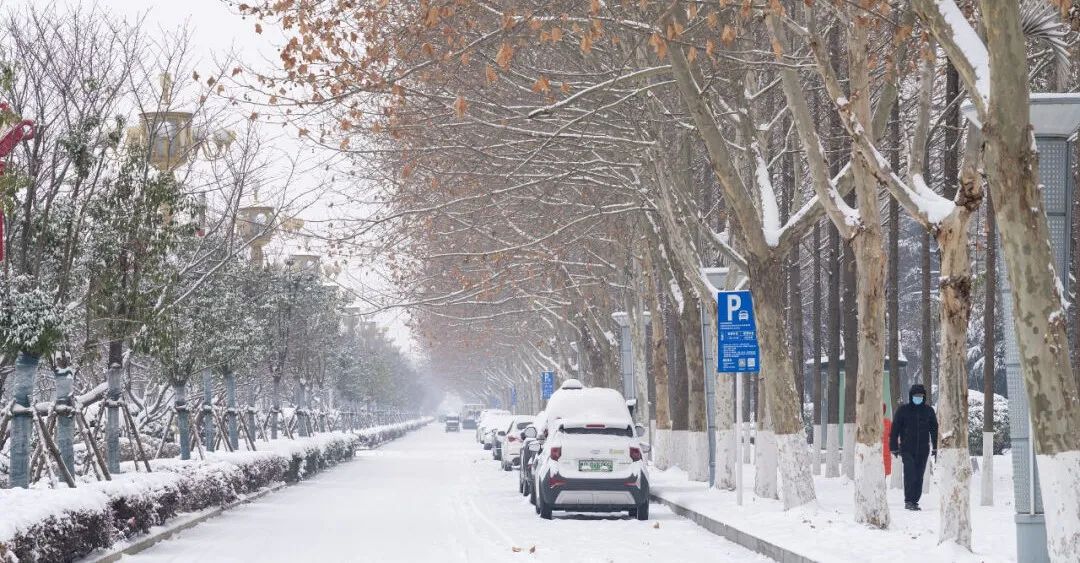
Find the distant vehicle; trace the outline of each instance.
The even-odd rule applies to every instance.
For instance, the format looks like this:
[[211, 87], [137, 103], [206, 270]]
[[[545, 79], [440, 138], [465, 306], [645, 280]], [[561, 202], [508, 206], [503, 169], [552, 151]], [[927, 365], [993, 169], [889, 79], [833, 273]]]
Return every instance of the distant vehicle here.
[[535, 417], [526, 415], [518, 415], [511, 418], [508, 425], [496, 433], [495, 440], [496, 459], [500, 460], [503, 471], [509, 471], [520, 462], [521, 448], [524, 438], [523, 431], [526, 427], [531, 425]]
[[478, 403], [474, 404], [467, 404], [463, 406], [460, 417], [461, 421], [461, 427], [464, 429], [475, 429], [477, 426], [477, 422], [483, 409], [483, 405]]
[[617, 390], [603, 388], [559, 389], [549, 400], [542, 425], [546, 428], [543, 446], [537, 454], [533, 480], [536, 512], [544, 519], [550, 519], [554, 510], [582, 512], [608, 512], [625, 511], [640, 520], [647, 520], [649, 513], [649, 482], [643, 454], [648, 451], [648, 446], [639, 442], [645, 428], [634, 424], [624, 399]]
[[493, 459], [500, 460], [500, 452], [496, 447], [499, 432], [504, 432], [514, 415], [509, 414], [505, 411], [501, 411], [496, 413], [489, 413], [485, 416], [481, 425], [483, 434], [482, 439], [482, 443], [485, 450], [491, 450]]
[[459, 416], [455, 415], [445, 415], [444, 419], [445, 425], [445, 432], [460, 432], [460, 420]]
[[505, 416], [510, 414], [508, 411], [500, 409], [485, 409], [479, 414], [475, 428], [477, 441], [481, 443], [485, 450], [491, 449], [493, 442], [489, 439], [491, 427], [492, 417], [501, 415]]
[[[538, 438], [536, 427], [531, 424], [522, 431], [523, 439], [523, 443], [521, 449], [519, 468], [519, 492], [524, 496], [531, 496], [530, 501], [535, 503], [535, 498], [532, 494], [533, 486], [532, 488], [536, 457], [541, 448], [542, 443]], [[538, 417], [543, 415], [542, 412]]]

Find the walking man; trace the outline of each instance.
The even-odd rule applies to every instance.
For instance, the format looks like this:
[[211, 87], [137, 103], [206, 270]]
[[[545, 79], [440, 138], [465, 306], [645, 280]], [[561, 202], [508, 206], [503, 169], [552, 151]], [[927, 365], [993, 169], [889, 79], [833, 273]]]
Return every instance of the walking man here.
[[921, 497], [924, 477], [928, 457], [932, 453], [936, 460], [938, 437], [938, 425], [935, 411], [925, 402], [926, 392], [924, 385], [914, 384], [909, 391], [909, 403], [902, 405], [895, 414], [890, 434], [889, 449], [893, 456], [902, 456], [904, 478], [905, 508], [909, 510], [921, 510], [918, 503]]

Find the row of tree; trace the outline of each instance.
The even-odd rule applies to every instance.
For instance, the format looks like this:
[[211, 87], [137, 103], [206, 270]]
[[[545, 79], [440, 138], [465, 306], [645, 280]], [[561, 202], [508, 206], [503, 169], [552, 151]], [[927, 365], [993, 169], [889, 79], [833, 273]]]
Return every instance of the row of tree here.
[[[495, 2], [462, 0], [362, 3], [285, 0], [240, 5], [242, 13], [279, 25], [286, 35], [280, 72], [257, 78], [267, 103], [285, 106], [311, 137], [352, 157], [356, 177], [375, 179], [376, 214], [341, 225], [333, 240], [384, 250], [401, 291], [391, 303], [411, 307], [414, 330], [433, 360], [456, 385], [482, 396], [507, 393], [511, 385], [536, 409], [538, 372], [553, 368], [594, 385], [621, 386], [611, 311], [629, 312], [636, 373], [646, 373], [658, 430], [688, 431], [690, 442], [659, 446], [692, 451], [691, 475], [704, 471], [706, 408], [715, 408], [721, 436], [717, 486], [733, 488], [733, 378], [703, 364], [713, 335], [715, 289], [749, 288], [753, 293], [763, 359], [756, 404], [760, 447], [774, 447], [779, 459], [757, 490], [793, 508], [816, 498], [801, 404], [810, 397], [827, 449], [838, 450], [834, 426], [848, 422], [845, 470], [855, 479], [856, 520], [877, 528], [889, 526], [880, 446], [887, 360], [893, 401], [900, 399], [901, 328], [922, 366], [911, 371], [928, 383], [936, 370], [935, 403], [941, 420], [942, 540], [971, 548], [967, 393], [973, 364], [986, 369], [978, 380], [996, 380], [994, 224], [1001, 236], [1001, 254], [1012, 290], [1016, 333], [1042, 479], [1059, 493], [1046, 498], [1052, 555], [1064, 562], [1080, 547], [1080, 517], [1072, 490], [1079, 490], [1080, 379], [1072, 366], [1067, 325], [1076, 323], [1051, 253], [1028, 114], [1029, 92], [1075, 86], [1077, 10], [1067, 2], [993, 0], [830, 3], [786, 1]], [[921, 327], [901, 315], [900, 272], [915, 270], [923, 286]], [[712, 287], [701, 269], [727, 267], [726, 288]], [[706, 405], [704, 378], [718, 377], [716, 404]], [[904, 252], [920, 245], [921, 264], [903, 263]], [[841, 378], [846, 384], [845, 414], [838, 411]], [[938, 311], [930, 307], [936, 262]], [[964, 124], [959, 107], [966, 102], [974, 119]], [[828, 363], [827, 384], [820, 379], [822, 355]], [[938, 318], [939, 345], [929, 343]], [[971, 271], [975, 246], [980, 278]]]
[[[91, 402], [102, 402], [107, 471], [118, 472], [123, 453], [122, 433], [138, 433], [151, 442], [177, 437], [181, 456], [187, 459], [192, 441], [191, 406], [220, 407], [232, 430], [232, 448], [238, 447], [235, 426], [243, 405], [253, 435], [257, 411], [268, 417], [271, 437], [276, 438], [288, 409], [301, 436], [313, 429], [312, 417], [324, 414], [416, 410], [428, 399], [419, 372], [384, 332], [347, 309], [354, 296], [334, 281], [331, 257], [313, 261], [308, 255], [265, 262], [261, 251], [264, 240], [282, 232], [282, 216], [299, 212], [284, 205], [265, 221], [253, 225], [239, 210], [256, 202], [259, 185], [281, 179], [268, 165], [273, 159], [258, 128], [250, 125], [227, 149], [221, 145], [212, 162], [196, 161], [205, 144], [235, 137], [210, 133], [209, 123], [237, 124], [227, 106], [195, 98], [208, 89], [204, 80], [195, 92], [158, 77], [190, 73], [187, 33], [152, 37], [139, 23], [129, 24], [100, 7], [40, 8], [29, 4], [8, 10], [2, 23], [0, 96], [9, 106], [2, 129], [24, 118], [35, 122], [35, 136], [17, 147], [2, 178], [5, 260], [0, 263], [0, 445], [11, 444], [0, 463], [13, 485], [27, 486], [31, 450], [43, 447], [41, 434], [31, 442], [35, 409], [46, 403], [41, 419], [59, 419], [57, 441], [69, 473], [76, 475], [75, 448], [71, 419]], [[156, 118], [164, 112], [183, 112], [191, 117], [178, 128]], [[199, 394], [188, 386], [202, 376]], [[124, 409], [134, 414], [128, 427]], [[177, 420], [175, 433], [166, 421]]]

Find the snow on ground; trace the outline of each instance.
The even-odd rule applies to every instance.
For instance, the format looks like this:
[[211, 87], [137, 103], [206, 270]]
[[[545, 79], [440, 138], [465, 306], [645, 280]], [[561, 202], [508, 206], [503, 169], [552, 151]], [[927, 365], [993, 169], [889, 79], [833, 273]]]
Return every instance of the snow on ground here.
[[488, 451], [481, 450], [471, 432], [445, 433], [439, 425], [431, 425], [378, 449], [360, 452], [356, 460], [203, 523], [124, 561], [153, 562], [183, 561], [246, 562], [298, 561], [463, 562], [617, 563], [646, 561], [680, 563], [694, 561], [761, 562], [769, 560], [712, 534], [658, 505], [652, 505], [650, 521], [641, 522], [622, 515], [568, 514], [556, 512], [554, 521], [541, 521], [526, 498], [517, 493], [517, 472], [502, 472]]
[[932, 483], [929, 493], [922, 496], [919, 512], [903, 510], [903, 489], [888, 489], [888, 504], [892, 520], [889, 531], [874, 530], [854, 522], [854, 484], [846, 478], [814, 477], [818, 499], [816, 506], [799, 507], [784, 513], [781, 501], [760, 499], [753, 494], [754, 465], [744, 465], [744, 505], [737, 507], [734, 492], [709, 490], [701, 483], [690, 482], [683, 471], [676, 469], [652, 473], [653, 491], [670, 500], [802, 555], [823, 562], [867, 563], [874, 562], [918, 561], [922, 563], [1015, 562], [1016, 557], [1011, 458], [1007, 455], [994, 456], [995, 507], [980, 507], [980, 473], [975, 471], [970, 481], [974, 554], [950, 545], [938, 545], [939, 509], [939, 489]]

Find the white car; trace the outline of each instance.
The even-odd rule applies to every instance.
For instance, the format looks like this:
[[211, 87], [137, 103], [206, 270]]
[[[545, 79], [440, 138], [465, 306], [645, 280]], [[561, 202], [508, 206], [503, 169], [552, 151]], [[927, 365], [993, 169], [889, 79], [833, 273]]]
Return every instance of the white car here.
[[495, 449], [497, 434], [500, 430], [505, 429], [514, 415], [507, 413], [505, 414], [490, 414], [486, 417], [482, 426], [482, 431], [481, 442], [485, 450], [492, 450], [493, 459], [498, 459], [498, 453]]
[[491, 417], [501, 415], [509, 415], [509, 411], [498, 409], [486, 409], [480, 412], [475, 429], [476, 431], [476, 440], [482, 444], [486, 450], [491, 448], [491, 442], [485, 443], [485, 438], [490, 430]]
[[635, 426], [622, 395], [616, 390], [604, 388], [585, 388], [555, 392], [546, 407], [546, 438], [541, 449], [537, 454], [533, 485], [536, 511], [543, 519], [550, 519], [554, 510], [581, 512], [610, 512], [625, 511], [640, 520], [647, 520], [649, 512], [649, 483], [644, 455], [649, 448], [638, 439], [644, 434], [644, 427]]
[[501, 466], [504, 471], [509, 471], [520, 463], [521, 450], [524, 439], [523, 430], [532, 424], [535, 418], [534, 416], [519, 415], [513, 417], [508, 425], [497, 432], [495, 438], [496, 459], [501, 460]]

